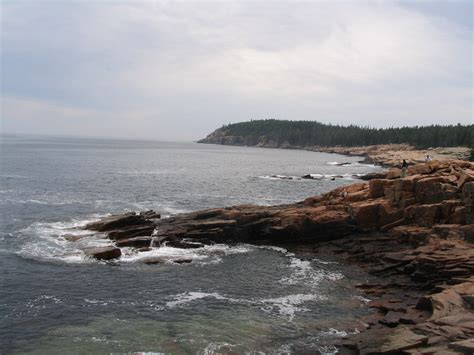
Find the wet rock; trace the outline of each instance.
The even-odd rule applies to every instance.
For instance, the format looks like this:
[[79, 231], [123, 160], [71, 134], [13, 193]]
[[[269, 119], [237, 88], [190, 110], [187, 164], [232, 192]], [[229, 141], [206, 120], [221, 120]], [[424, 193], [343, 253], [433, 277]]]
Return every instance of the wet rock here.
[[155, 226], [151, 224], [147, 224], [143, 225], [136, 225], [114, 230], [108, 232], [108, 237], [113, 240], [127, 239], [139, 236], [151, 236], [154, 231]]
[[190, 242], [175, 240], [171, 241], [169, 241], [165, 243], [165, 246], [170, 247], [178, 248], [183, 249], [195, 249], [204, 247], [204, 244], [196, 242]]
[[460, 352], [464, 354], [474, 354], [474, 338], [470, 338], [472, 339], [468, 339], [455, 342], [449, 344], [449, 348]]
[[100, 260], [110, 260], [118, 258], [121, 256], [121, 251], [119, 248], [112, 246], [107, 246], [105, 247], [99, 247], [89, 248], [84, 251], [86, 255], [94, 258]]
[[122, 215], [114, 215], [86, 225], [85, 229], [93, 230], [101, 232], [109, 231], [115, 229], [130, 226], [134, 226], [138, 225], [149, 224], [150, 222], [146, 220], [143, 216], [137, 215], [134, 213], [127, 213]]
[[152, 265], [169, 263], [184, 264], [190, 263], [192, 262], [192, 258], [180, 257], [167, 257], [163, 256], [161, 257], [152, 257], [143, 259], [142, 262], [145, 264]]
[[151, 210], [147, 210], [149, 211], [144, 211], [139, 214], [142, 217], [146, 219], [159, 219], [161, 218], [161, 214], [156, 212], [157, 211]]
[[117, 247], [132, 247], [139, 248], [148, 247], [151, 245], [152, 239], [151, 237], [145, 237], [141, 236], [143, 237], [137, 237], [119, 240], [115, 243]]

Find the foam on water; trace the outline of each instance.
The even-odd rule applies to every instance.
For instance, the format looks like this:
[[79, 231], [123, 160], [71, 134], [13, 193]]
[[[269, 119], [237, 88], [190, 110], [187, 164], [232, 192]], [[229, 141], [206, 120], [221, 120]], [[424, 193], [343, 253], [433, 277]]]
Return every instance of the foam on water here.
[[[86, 224], [99, 220], [101, 216], [97, 215], [85, 220], [81, 220], [73, 219], [67, 222], [57, 222], [47, 223], [41, 222], [35, 223], [26, 228], [19, 231], [19, 237], [25, 241], [16, 253], [18, 255], [25, 258], [29, 258], [37, 260], [54, 261], [69, 263], [82, 263], [93, 262], [93, 260], [85, 256], [83, 250], [90, 247], [97, 247], [111, 245], [111, 241], [107, 239], [102, 239], [99, 234], [93, 234], [89, 231], [82, 229]], [[69, 234], [82, 237], [82, 238], [75, 242], [70, 242], [63, 237]]]
[[301, 305], [306, 302], [315, 301], [325, 300], [328, 298], [326, 296], [315, 294], [293, 294], [291, 295], [275, 298], [264, 299], [259, 302], [263, 304], [261, 309], [266, 312], [272, 312], [276, 310], [278, 313], [280, 315], [288, 317], [290, 323], [295, 318], [296, 313], [308, 311], [308, 308], [302, 307]]
[[[104, 234], [82, 229], [85, 225], [98, 220], [105, 215], [96, 215], [84, 220], [72, 220], [67, 222], [35, 223], [19, 231], [18, 236], [25, 241], [15, 253], [22, 257], [37, 260], [71, 263], [99, 263], [98, 261], [86, 256], [83, 250], [93, 247], [100, 247], [113, 245], [113, 241], [106, 238]], [[147, 251], [139, 252], [133, 248], [122, 248], [122, 255], [117, 262], [127, 263], [143, 262], [150, 259], [160, 259], [166, 262], [183, 259], [201, 262], [204, 264], [220, 262], [224, 256], [236, 254], [247, 253], [253, 249], [250, 245], [237, 245], [216, 244], [194, 249], [184, 249], [164, 246]], [[71, 235], [81, 237], [76, 242], [68, 241], [64, 236]]]
[[292, 294], [275, 298], [253, 299], [244, 299], [234, 298], [214, 292], [215, 293], [209, 293], [198, 291], [192, 291], [175, 295], [172, 301], [168, 301], [166, 305], [168, 308], [183, 307], [196, 301], [208, 298], [239, 304], [259, 307], [262, 312], [276, 314], [284, 317], [288, 317], [289, 321], [292, 321], [297, 313], [308, 311], [308, 308], [303, 307], [302, 304], [309, 302], [315, 302], [328, 299], [326, 296], [314, 293], [308, 294]]

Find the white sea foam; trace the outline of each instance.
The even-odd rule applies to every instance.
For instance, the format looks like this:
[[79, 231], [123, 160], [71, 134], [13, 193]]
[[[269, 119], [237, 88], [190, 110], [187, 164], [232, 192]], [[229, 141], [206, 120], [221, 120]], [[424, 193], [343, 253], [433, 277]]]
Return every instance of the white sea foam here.
[[44, 309], [53, 304], [58, 304], [63, 303], [61, 299], [55, 296], [51, 295], [41, 295], [39, 296], [26, 302], [25, 306], [28, 308], [33, 309]]
[[166, 303], [166, 306], [170, 308], [176, 308], [174, 307], [185, 305], [194, 301], [199, 300], [205, 298], [211, 298], [219, 300], [224, 300], [240, 302], [237, 300], [223, 296], [218, 293], [195, 292], [186, 292], [174, 296], [174, 300]]
[[305, 303], [326, 300], [326, 296], [320, 295], [315, 293], [307, 294], [292, 294], [275, 298], [257, 299], [240, 299], [226, 296], [215, 292], [211, 293], [196, 291], [191, 292], [186, 292], [173, 296], [173, 300], [167, 302], [166, 305], [168, 308], [183, 307], [198, 300], [209, 298], [217, 300], [223, 300], [232, 303], [241, 304], [260, 307], [258, 308], [267, 313], [276, 313], [281, 316], [288, 317], [291, 322], [297, 313], [308, 311], [308, 308], [301, 306]]
[[147, 260], [154, 259], [161, 260], [166, 263], [172, 263], [176, 260], [191, 260], [201, 265], [221, 263], [223, 256], [246, 253], [252, 250], [252, 247], [247, 245], [241, 245], [231, 246], [224, 244], [215, 244], [198, 248], [185, 249], [172, 247], [163, 246], [158, 248], [154, 248], [148, 251], [138, 252], [132, 248], [122, 248], [122, 256], [120, 260], [122, 262], [128, 263], [133, 262], [143, 262]]
[[[202, 351], [198, 351], [197, 354], [202, 355], [213, 355], [218, 354], [227, 353], [229, 349], [231, 349], [236, 346], [225, 342], [218, 342], [216, 343], [209, 343]], [[221, 348], [225, 348], [225, 352], [222, 352]]]
[[287, 249], [280, 247], [272, 246], [268, 246], [262, 245], [264, 246], [260, 246], [257, 248], [263, 249], [270, 250], [282, 253], [282, 254], [287, 255], [288, 253]]
[[326, 297], [321, 295], [315, 294], [295, 294], [291, 295], [275, 298], [264, 299], [259, 302], [263, 304], [262, 310], [266, 312], [272, 312], [276, 309], [280, 315], [286, 316], [289, 318], [289, 322], [293, 320], [297, 312], [303, 312], [308, 310], [307, 308], [300, 306], [304, 303], [312, 301], [316, 301], [328, 299]]
[[[74, 219], [67, 222], [35, 223], [24, 229], [19, 231], [19, 235], [24, 241], [16, 255], [23, 257], [38, 260], [57, 261], [69, 263], [82, 263], [93, 262], [90, 258], [86, 257], [83, 251], [85, 248], [111, 245], [111, 241], [100, 238], [100, 235], [92, 235], [90, 231], [87, 231], [79, 228], [91, 222], [98, 220], [102, 216], [92, 216], [91, 218], [83, 220], [78, 220]], [[75, 242], [69, 242], [64, 237], [67, 233], [83, 237]]]
[[312, 287], [316, 287], [322, 280], [327, 280], [336, 281], [344, 277], [341, 273], [333, 272], [329, 272], [323, 269], [317, 269], [313, 268], [311, 261], [306, 260], [302, 260], [295, 257], [291, 257], [289, 266], [291, 270], [291, 274], [288, 276], [280, 279], [280, 283], [290, 285], [304, 284]]

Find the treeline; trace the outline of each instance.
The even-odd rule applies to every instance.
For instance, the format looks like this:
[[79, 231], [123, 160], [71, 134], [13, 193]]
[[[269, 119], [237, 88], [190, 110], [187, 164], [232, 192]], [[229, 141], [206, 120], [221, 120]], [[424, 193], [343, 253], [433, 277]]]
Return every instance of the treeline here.
[[295, 121], [267, 119], [224, 125], [220, 130], [231, 136], [242, 136], [258, 145], [262, 140], [275, 142], [279, 144], [286, 144], [301, 146], [310, 146], [314, 145], [325, 146], [355, 146], [396, 143], [407, 143], [419, 148], [437, 147], [464, 146], [474, 148], [474, 125], [451, 125], [443, 126], [439, 125], [393, 128], [379, 128], [361, 127], [353, 125], [349, 126], [332, 125], [311, 121]]

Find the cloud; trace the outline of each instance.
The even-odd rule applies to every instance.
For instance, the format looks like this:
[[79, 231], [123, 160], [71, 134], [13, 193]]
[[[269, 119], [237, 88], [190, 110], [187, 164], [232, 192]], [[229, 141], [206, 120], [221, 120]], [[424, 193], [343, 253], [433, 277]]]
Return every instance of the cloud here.
[[[76, 120], [75, 132], [89, 135], [100, 131], [112, 136], [127, 134], [116, 123], [133, 130], [134, 135], [150, 138], [150, 128], [154, 128], [153, 137], [160, 139], [196, 139], [224, 123], [260, 118], [311, 119], [333, 123], [353, 123], [379, 126], [441, 123], [469, 123], [472, 119], [472, 39], [464, 18], [461, 22], [425, 11], [396, 2], [258, 2], [232, 1], [208, 3], [151, 1], [126, 3], [98, 2], [23, 2], [2, 4], [2, 94], [9, 103], [8, 110], [1, 109], [5, 127], [12, 130], [19, 127], [11, 118], [21, 116], [26, 124], [27, 119], [43, 122], [44, 130], [56, 128], [36, 105], [53, 108], [58, 120]], [[22, 108], [11, 103], [27, 102]]]

